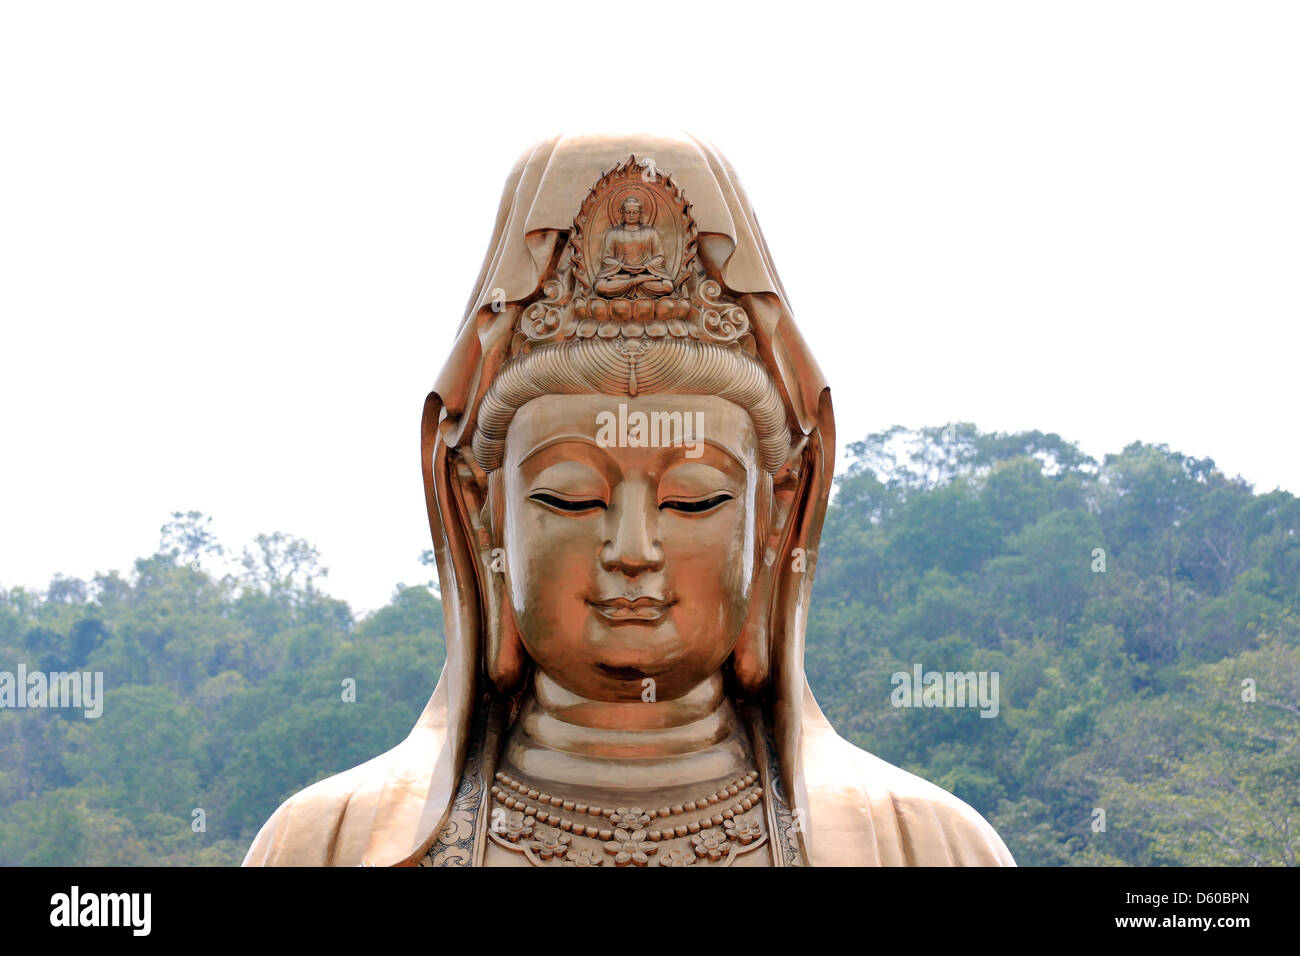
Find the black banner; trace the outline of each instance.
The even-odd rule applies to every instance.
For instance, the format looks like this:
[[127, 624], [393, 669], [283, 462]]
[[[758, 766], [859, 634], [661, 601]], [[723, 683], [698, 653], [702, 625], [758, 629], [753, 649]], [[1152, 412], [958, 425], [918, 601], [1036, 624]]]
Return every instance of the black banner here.
[[[123, 941], [234, 943], [289, 941], [296, 945], [353, 941], [389, 945], [408, 939], [426, 944], [472, 932], [490, 946], [547, 939], [588, 940], [599, 950], [685, 938], [703, 941], [725, 926], [727, 935], [757, 936], [767, 927], [806, 928], [810, 943], [824, 945], [827, 931], [851, 933], [865, 942], [893, 934], [900, 944], [925, 945], [939, 938], [956, 946], [1032, 937], [1049, 928], [1058, 939], [1135, 938], [1176, 943], [1199, 937], [1226, 946], [1259, 930], [1278, 932], [1291, 925], [1294, 914], [1282, 914], [1298, 887], [1292, 869], [1067, 869], [729, 870], [724, 878], [691, 875], [666, 880], [654, 873], [626, 874], [624, 884], [604, 873], [539, 874], [532, 870], [423, 870], [61, 869], [0, 870], [0, 906], [8, 929], [55, 939], [75, 932], [83, 943], [96, 935]], [[705, 935], [678, 936], [693, 927]]]

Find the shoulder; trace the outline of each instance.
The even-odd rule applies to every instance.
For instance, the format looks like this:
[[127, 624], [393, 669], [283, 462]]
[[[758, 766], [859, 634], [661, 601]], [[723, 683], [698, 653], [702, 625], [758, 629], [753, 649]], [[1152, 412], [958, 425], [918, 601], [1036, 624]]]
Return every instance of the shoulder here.
[[317, 782], [298, 792], [279, 806], [258, 832], [243, 862], [243, 866], [336, 866], [359, 865], [364, 844], [359, 849], [349, 844], [346, 824], [350, 814], [355, 815], [354, 800], [367, 791], [367, 781], [382, 770], [375, 765], [383, 758], [376, 759]]
[[811, 812], [811, 853], [814, 864], [821, 865], [1015, 866], [1014, 859], [996, 831], [975, 809], [942, 788], [854, 746], [826, 727], [827, 732], [805, 741], [805, 777]]

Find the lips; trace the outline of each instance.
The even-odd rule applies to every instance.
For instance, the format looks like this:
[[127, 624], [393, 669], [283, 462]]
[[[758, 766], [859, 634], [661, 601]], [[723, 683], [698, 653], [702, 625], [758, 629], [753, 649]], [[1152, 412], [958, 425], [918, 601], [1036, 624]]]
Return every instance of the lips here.
[[643, 596], [635, 599], [619, 597], [597, 601], [591, 600], [586, 601], [596, 612], [612, 623], [645, 624], [661, 621], [676, 601]]

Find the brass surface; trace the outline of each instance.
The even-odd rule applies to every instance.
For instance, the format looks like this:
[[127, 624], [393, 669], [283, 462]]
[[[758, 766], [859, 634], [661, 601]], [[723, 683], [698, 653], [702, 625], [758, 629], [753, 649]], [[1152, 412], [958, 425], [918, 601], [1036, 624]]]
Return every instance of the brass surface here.
[[527, 151], [511, 174], [472, 303], [423, 414], [422, 463], [447, 631], [447, 663], [425, 711], [405, 742], [365, 764], [312, 785], [282, 804], [258, 834], [244, 865], [479, 865], [562, 866], [1015, 865], [1003, 842], [980, 814], [952, 795], [847, 743], [825, 721], [803, 676], [803, 640], [818, 540], [829, 494], [835, 444], [829, 390], [796, 327], [752, 211], [731, 167], [711, 146], [689, 136], [556, 136]]

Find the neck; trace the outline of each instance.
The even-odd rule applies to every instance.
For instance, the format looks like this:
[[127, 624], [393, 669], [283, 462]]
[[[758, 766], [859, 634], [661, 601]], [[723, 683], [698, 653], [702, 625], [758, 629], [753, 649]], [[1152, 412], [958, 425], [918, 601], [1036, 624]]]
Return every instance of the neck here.
[[581, 796], [646, 794], [698, 789], [699, 785], [743, 774], [751, 764], [748, 744], [719, 671], [674, 700], [615, 702], [589, 700], [565, 689], [539, 669], [524, 699], [517, 719], [509, 734], [500, 764], [505, 771], [553, 792], [575, 792]]

